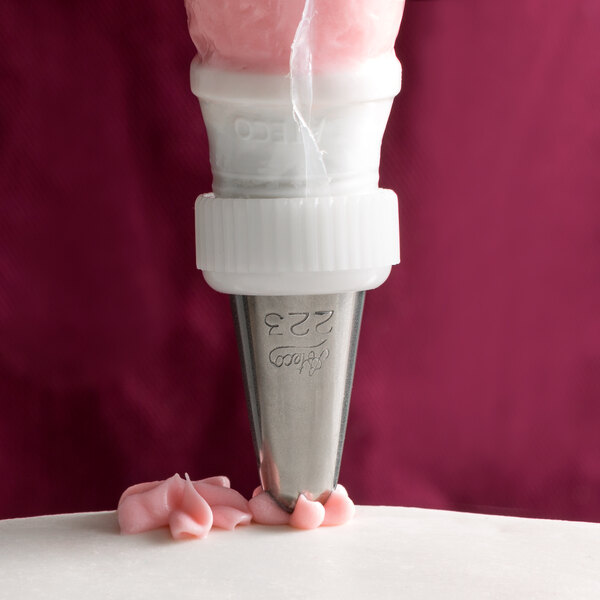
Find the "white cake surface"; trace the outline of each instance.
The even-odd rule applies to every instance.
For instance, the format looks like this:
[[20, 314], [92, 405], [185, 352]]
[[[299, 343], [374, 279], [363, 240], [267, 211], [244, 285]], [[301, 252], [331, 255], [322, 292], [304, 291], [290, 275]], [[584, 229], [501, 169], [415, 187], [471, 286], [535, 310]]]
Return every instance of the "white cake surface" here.
[[115, 512], [72, 514], [0, 521], [0, 599], [135, 599], [321, 598], [397, 598], [403, 600], [495, 599], [501, 600], [600, 599], [600, 524], [511, 518], [409, 508], [359, 506], [354, 520], [346, 526], [308, 531], [253, 525], [230, 531], [212, 530], [207, 539], [173, 542], [166, 529], [132, 536], [120, 536]]

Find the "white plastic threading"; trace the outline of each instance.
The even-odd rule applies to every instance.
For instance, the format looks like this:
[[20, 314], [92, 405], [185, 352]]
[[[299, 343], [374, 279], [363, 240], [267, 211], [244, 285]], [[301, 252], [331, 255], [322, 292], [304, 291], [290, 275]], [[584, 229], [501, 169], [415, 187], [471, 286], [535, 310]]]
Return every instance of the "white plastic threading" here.
[[[370, 194], [319, 198], [245, 198], [241, 199], [217, 198], [211, 194], [201, 195], [196, 203], [197, 266], [212, 277], [211, 285], [217, 282], [217, 289], [222, 292], [271, 295], [299, 293], [334, 293], [374, 288], [387, 277], [391, 265], [399, 262], [398, 210], [396, 195], [390, 190], [379, 189]], [[343, 278], [344, 289], [338, 289]], [[298, 279], [298, 274], [305, 274], [304, 278]]]

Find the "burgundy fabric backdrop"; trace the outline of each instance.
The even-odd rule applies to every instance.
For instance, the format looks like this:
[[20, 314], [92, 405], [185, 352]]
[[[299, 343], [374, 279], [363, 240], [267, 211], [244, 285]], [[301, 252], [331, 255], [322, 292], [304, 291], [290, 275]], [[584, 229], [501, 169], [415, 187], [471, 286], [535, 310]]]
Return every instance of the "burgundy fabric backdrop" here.
[[[341, 479], [359, 503], [383, 503], [600, 521], [600, 26], [600, 3], [596, 0], [408, 1], [398, 48], [404, 68], [404, 87], [394, 109], [383, 150], [381, 180], [401, 195], [402, 261], [386, 285], [368, 294]], [[0, 16], [0, 517], [112, 508], [126, 485], [188, 471], [195, 478], [226, 472], [245, 494], [258, 483], [227, 297], [211, 292], [194, 266], [193, 203], [196, 195], [211, 188], [206, 138], [197, 102], [188, 90], [188, 66], [194, 51], [187, 37], [183, 2], [172, 0], [74, 2], [2, 0]]]

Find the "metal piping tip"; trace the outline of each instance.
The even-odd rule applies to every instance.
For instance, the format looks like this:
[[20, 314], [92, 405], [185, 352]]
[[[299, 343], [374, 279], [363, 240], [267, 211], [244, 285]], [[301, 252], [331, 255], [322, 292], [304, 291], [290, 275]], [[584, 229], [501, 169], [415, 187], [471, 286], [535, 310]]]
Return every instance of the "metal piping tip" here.
[[287, 511], [292, 511], [300, 494], [304, 494], [310, 499], [325, 502], [337, 483], [345, 434], [364, 297], [364, 291], [331, 295], [293, 296], [231, 296], [254, 444], [262, 487]]

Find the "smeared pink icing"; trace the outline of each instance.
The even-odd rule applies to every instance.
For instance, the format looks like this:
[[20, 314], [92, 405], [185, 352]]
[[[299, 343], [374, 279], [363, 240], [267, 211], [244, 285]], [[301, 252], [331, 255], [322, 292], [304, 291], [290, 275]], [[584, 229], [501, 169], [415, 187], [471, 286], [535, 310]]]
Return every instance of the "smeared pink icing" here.
[[204, 538], [213, 526], [232, 530], [238, 525], [245, 525], [250, 523], [252, 516], [249, 510], [248, 501], [236, 491], [231, 488], [227, 477], [215, 477], [193, 482], [186, 476], [185, 480], [177, 474], [167, 480], [137, 484], [125, 490], [119, 501], [117, 513], [122, 534], [132, 534], [168, 526], [174, 539], [182, 539], [191, 537]]
[[298, 529], [312, 529], [322, 526], [334, 526], [341, 525], [347, 522], [353, 517], [355, 509], [354, 504], [349, 497], [345, 488], [339, 484], [324, 505], [318, 502], [308, 500], [303, 494], [299, 497], [293, 512], [290, 514], [277, 505], [270, 495], [259, 487], [254, 492], [253, 498], [249, 502], [249, 507], [255, 522], [267, 525], [283, 525], [287, 524]]
[[[190, 35], [203, 62], [230, 69], [284, 72], [288, 72], [291, 46], [304, 9], [305, 0], [185, 0]], [[404, 0], [314, 0], [315, 13], [311, 25], [313, 69], [320, 71], [348, 66], [392, 51], [404, 8]]]

